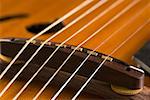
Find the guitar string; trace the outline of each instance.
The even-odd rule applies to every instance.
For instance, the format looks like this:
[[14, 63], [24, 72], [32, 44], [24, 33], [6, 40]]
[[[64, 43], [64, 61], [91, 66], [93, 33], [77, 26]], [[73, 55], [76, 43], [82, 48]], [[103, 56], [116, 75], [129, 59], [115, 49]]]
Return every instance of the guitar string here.
[[127, 42], [139, 31], [147, 24], [148, 24], [150, 20], [147, 21], [147, 22], [142, 25], [133, 33], [124, 41], [116, 48], [107, 56], [97, 68], [87, 80], [84, 84], [79, 90], [73, 97], [72, 100], [76, 100], [76, 99], [83, 90], [91, 80], [94, 76], [99, 70], [109, 57], [113, 54]]
[[[92, 0], [87, 0], [85, 1], [78, 6], [72, 10], [70, 11], [59, 19], [47, 27], [36, 35], [32, 37], [32, 38], [28, 40], [18, 53], [16, 55], [5, 69], [0, 75], [0, 81], [2, 78], [14, 63], [23, 52], [32, 41], [40, 36], [52, 28], [56, 25], [63, 21], [69, 17], [83, 8], [92, 2], [94, 1]], [[55, 34], [50, 37], [53, 38], [57, 36], [59, 34]]]
[[102, 46], [103, 44], [104, 46], [104, 42], [105, 43], [115, 35], [121, 30], [125, 27], [130, 23], [133, 22], [136, 17], [138, 17], [138, 15], [140, 15], [143, 11], [143, 10], [139, 12], [141, 13], [136, 14], [136, 16], [131, 18], [127, 23], [122, 26], [117, 30], [114, 32], [107, 38], [101, 43], [91, 52], [90, 53], [83, 61], [76, 69], [70, 76], [66, 81], [56, 93], [52, 98], [52, 100], [55, 100], [67, 85], [73, 78], [83, 65], [88, 59], [92, 54], [92, 53]]
[[[36, 72], [37, 73], [33, 73], [35, 74], [27, 81], [29, 82], [25, 82], [27, 83], [22, 87], [24, 88], [21, 88], [21, 89], [14, 98], [14, 100], [18, 98], [19, 96], [26, 88], [38, 74], [46, 64], [54, 55], [59, 49], [62, 45], [63, 45], [68, 41], [74, 37], [76, 35], [82, 31], [90, 25], [97, 20], [107, 12], [113, 7], [116, 7], [113, 5], [110, 9], [110, 7], [106, 9], [108, 10], [104, 11], [101, 13], [96, 17], [84, 26], [81, 28], [71, 36], [68, 38], [57, 47], [49, 57], [40, 67]], [[101, 5], [106, 3], [107, 2], [102, 2]], [[119, 3], [118, 1], [117, 3]]]
[[[106, 41], [105, 41], [102, 43], [91, 52], [84, 60], [77, 68], [67, 80], [59, 90], [57, 91], [52, 100], [55, 100], [56, 96], [57, 98], [58, 96], [63, 90], [71, 80], [80, 69], [83, 65], [88, 59], [94, 51], [98, 49], [100, 47], [106, 42], [107, 42], [107, 40], [108, 40], [113, 36], [124, 27], [129, 24], [125, 24], [124, 26], [120, 27], [121, 28], [113, 33], [112, 34], [111, 36], [106, 39]], [[129, 21], [128, 22], [128, 23], [132, 21], [131, 20]], [[135, 17], [134, 16], [134, 18], [135, 18]], [[132, 19], [133, 21], [133, 18]]]
[[[18, 73], [17, 71], [17, 73], [13, 78], [5, 87], [0, 94], [0, 98], [2, 96], [11, 85], [21, 73], [26, 67], [34, 57], [35, 55], [36, 57], [36, 55], [48, 41], [49, 41], [54, 37], [51, 37], [49, 38], [43, 42], [40, 46], [31, 57], [19, 71]], [[104, 1], [101, 1], [97, 3], [92, 7], [84, 13], [78, 17], [74, 20], [61, 30], [56, 33], [56, 34], [60, 34], [61, 33], [69, 27], [74, 24], [78, 21], [86, 16], [92, 12], [100, 6], [102, 2], [105, 2], [107, 0], [102, 0]]]
[[[68, 57], [64, 62], [53, 75], [47, 82], [43, 87], [38, 93], [35, 97], [35, 99], [34, 100], [41, 94], [51, 81], [62, 67], [67, 61], [75, 51], [75, 50], [81, 46], [82, 44], [78, 46], [74, 49], [74, 50]], [[97, 31], [93, 34], [95, 34], [102, 30], [104, 28], [116, 19], [120, 16], [125, 12], [127, 11], [125, 10], [123, 10], [123, 11], [119, 13], [119, 14], [112, 18], [112, 20], [111, 20], [103, 26]], [[136, 2], [133, 3], [135, 4], [138, 2], [134, 3]], [[90, 38], [90, 37], [89, 36], [89, 38]]]

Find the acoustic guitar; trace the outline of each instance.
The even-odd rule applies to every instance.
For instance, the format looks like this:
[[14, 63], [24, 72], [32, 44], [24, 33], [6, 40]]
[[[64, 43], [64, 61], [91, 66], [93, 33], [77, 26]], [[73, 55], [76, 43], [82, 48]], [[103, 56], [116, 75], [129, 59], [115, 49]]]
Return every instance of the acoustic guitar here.
[[15, 100], [30, 99], [36, 100], [37, 99], [45, 100], [50, 99], [54, 100], [57, 99], [63, 100], [73, 99], [71, 100], [80, 99], [121, 99], [150, 100], [150, 80], [149, 76], [145, 75], [144, 71], [138, 67], [136, 63], [133, 60], [133, 56], [146, 42], [150, 40], [150, 1], [148, 0], [23, 0], [25, 1], [17, 0], [1, 0], [0, 3], [1, 10], [0, 11], [0, 82], [0, 96], [1, 100], [7, 100], [11, 99]]

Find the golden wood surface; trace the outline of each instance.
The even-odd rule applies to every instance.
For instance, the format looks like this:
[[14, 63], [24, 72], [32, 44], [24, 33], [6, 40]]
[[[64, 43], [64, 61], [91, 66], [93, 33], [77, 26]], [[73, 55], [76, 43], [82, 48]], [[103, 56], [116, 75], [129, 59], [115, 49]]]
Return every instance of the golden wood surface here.
[[[74, 8], [85, 0], [31, 0], [27, 1], [15, 0], [0, 0], [0, 16], [7, 16], [17, 14], [26, 14], [29, 16], [25, 18], [14, 19], [3, 22], [0, 23], [0, 38], [6, 38], [10, 37], [21, 38], [30, 38], [34, 35], [26, 30], [27, 26], [37, 23], [47, 22], [51, 22], [59, 18], [69, 11]], [[109, 54], [121, 43], [134, 32], [149, 19], [150, 13], [149, 15], [150, 4], [149, 0], [142, 0], [137, 4], [135, 6], [109, 25], [100, 32], [86, 43], [82, 46], [93, 50], [98, 44], [103, 42], [103, 41], [131, 19], [136, 14], [142, 11], [142, 13], [125, 27], [114, 35], [110, 40], [100, 47], [97, 51], [102, 53]], [[112, 56], [128, 63], [133, 64], [132, 57], [143, 45], [146, 41], [150, 40], [150, 25], [149, 23], [145, 26], [138, 32], [124, 45], [116, 52]], [[77, 35], [72, 39], [65, 44], [75, 45], [76, 46], [84, 40], [101, 27], [114, 16], [130, 4], [136, 0], [125, 0], [124, 2], [110, 11]], [[106, 10], [109, 6], [113, 4], [116, 0], [109, 0], [107, 3], [100, 7], [80, 21], [73, 25], [69, 28], [53, 39], [52, 41], [60, 43], [66, 39], [92, 19], [100, 13]], [[5, 96], [5, 98], [13, 96], [23, 84], [23, 81], [16, 81], [14, 85], [10, 88]], [[64, 21], [65, 25], [66, 25], [75, 19], [75, 18], [100, 0], [94, 0], [94, 2], [89, 5]], [[38, 84], [33, 84], [29, 86], [31, 90], [28, 95], [28, 90], [20, 96], [23, 98], [27, 98], [31, 97], [35, 90], [38, 90]], [[55, 90], [55, 86], [54, 88], [46, 89], [42, 96], [46, 98]], [[0, 84], [0, 91], [5, 86], [8, 81], [9, 80], [3, 79]], [[67, 92], [63, 93], [62, 98], [68, 97], [70, 95], [72, 90], [68, 90]], [[53, 34], [44, 35], [38, 38], [44, 40]], [[149, 77], [146, 77], [146, 83], [149, 84], [150, 82]], [[87, 96], [87, 94], [80, 97], [83, 98]], [[92, 95], [88, 97], [93, 97]], [[144, 87], [147, 88], [149, 87]]]

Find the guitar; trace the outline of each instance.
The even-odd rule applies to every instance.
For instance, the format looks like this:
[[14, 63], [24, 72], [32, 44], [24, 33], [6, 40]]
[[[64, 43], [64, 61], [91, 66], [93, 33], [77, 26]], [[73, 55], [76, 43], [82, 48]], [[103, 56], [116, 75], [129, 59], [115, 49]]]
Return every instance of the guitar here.
[[0, 97], [2, 100], [9, 99], [53, 99], [51, 100], [60, 99], [120, 99], [150, 99], [150, 87], [149, 89], [150, 80], [149, 76], [145, 75], [143, 70], [137, 67], [137, 64], [132, 60], [133, 56], [146, 42], [150, 40], [150, 20], [149, 18], [150, 0], [56, 0], [32, 0], [28, 1], [10, 0], [1, 0], [0, 23], [0, 42], [1, 46], [0, 63]]

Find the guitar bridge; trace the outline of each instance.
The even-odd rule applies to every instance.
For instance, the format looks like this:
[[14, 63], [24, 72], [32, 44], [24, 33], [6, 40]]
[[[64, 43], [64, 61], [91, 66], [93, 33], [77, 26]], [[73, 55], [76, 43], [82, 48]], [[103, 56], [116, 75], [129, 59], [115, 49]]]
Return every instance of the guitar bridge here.
[[[101, 81], [116, 85], [125, 87], [131, 89], [139, 89], [143, 88], [144, 82], [144, 74], [143, 70], [137, 68], [112, 57], [108, 57], [105, 63], [94, 77], [93, 79], [99, 81]], [[1, 50], [1, 59], [9, 63], [8, 61], [12, 61], [11, 60], [19, 51], [28, 40], [26, 39], [8, 38], [10, 39], [2, 39], [0, 40]], [[92, 54], [85, 63], [82, 67], [77, 74], [77, 75], [82, 76], [88, 78], [91, 74], [107, 56], [107, 55], [97, 52], [93, 52]], [[82, 47], [77, 50], [76, 51], [69, 60], [63, 67], [61, 71], [69, 73], [72, 73], [77, 67], [85, 58], [88, 54], [92, 52], [92, 50], [84, 48], [83, 49]], [[75, 46], [67, 45], [65, 45], [67, 44], [63, 45], [46, 65], [45, 68], [49, 68], [56, 69], [61, 65], [71, 52], [74, 50]], [[43, 63], [49, 56], [59, 45], [59, 43], [49, 42], [44, 45], [44, 46], [34, 58], [31, 63], [39, 66], [43, 64]], [[33, 40], [25, 50], [20, 56], [18, 59], [19, 62], [24, 63], [29, 59], [36, 50], [43, 42], [44, 41], [37, 40]], [[6, 61], [2, 57], [3, 56], [4, 56], [11, 59]]]

